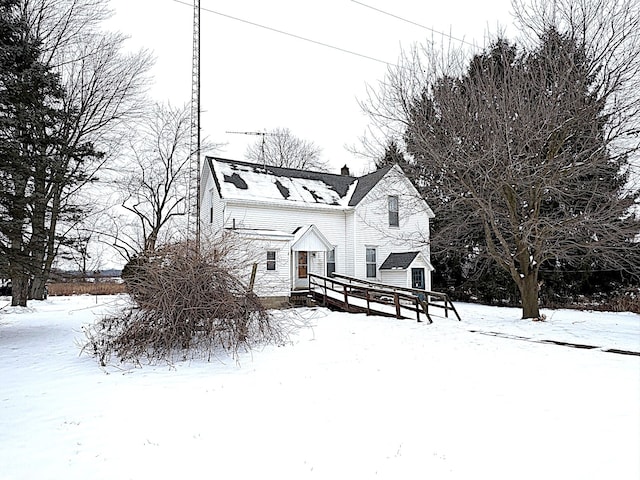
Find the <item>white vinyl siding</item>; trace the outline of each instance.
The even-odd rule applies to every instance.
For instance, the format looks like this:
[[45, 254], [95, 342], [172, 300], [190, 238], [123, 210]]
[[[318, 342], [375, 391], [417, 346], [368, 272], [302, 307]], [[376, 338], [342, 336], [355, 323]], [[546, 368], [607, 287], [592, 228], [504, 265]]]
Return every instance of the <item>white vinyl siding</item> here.
[[[258, 264], [254, 285], [254, 292], [261, 297], [286, 297], [290, 295], [291, 285], [289, 266], [291, 260], [289, 246], [292, 238], [280, 238], [238, 232], [237, 237], [229, 240], [239, 247], [234, 252], [238, 255], [237, 263], [245, 266], [242, 271], [244, 275], [241, 279], [248, 283], [251, 275], [253, 264]], [[275, 255], [275, 270], [269, 270], [270, 260]]]
[[380, 270], [380, 281], [386, 284], [404, 288], [410, 287], [408, 280], [408, 276], [406, 270]]
[[210, 188], [202, 197], [203, 203], [201, 206], [201, 224], [203, 227], [203, 232], [206, 233], [214, 234], [220, 231], [223, 226], [224, 220], [224, 201], [221, 200], [215, 188]]

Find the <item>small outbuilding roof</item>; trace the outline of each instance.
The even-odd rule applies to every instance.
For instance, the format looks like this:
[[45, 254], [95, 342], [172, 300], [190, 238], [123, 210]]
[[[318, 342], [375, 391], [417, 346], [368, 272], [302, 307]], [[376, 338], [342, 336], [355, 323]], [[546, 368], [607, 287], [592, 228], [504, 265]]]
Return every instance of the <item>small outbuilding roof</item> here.
[[416, 258], [420, 252], [416, 251], [417, 252], [390, 253], [380, 267], [380, 270], [407, 269]]

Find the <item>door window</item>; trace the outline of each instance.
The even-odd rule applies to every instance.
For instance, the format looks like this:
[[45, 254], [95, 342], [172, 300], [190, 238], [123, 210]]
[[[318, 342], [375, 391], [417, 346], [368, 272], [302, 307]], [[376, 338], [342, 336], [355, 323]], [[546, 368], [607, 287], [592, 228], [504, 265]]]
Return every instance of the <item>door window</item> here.
[[303, 278], [307, 278], [308, 266], [308, 252], [304, 251], [297, 252], [298, 266], [298, 278], [302, 279]]

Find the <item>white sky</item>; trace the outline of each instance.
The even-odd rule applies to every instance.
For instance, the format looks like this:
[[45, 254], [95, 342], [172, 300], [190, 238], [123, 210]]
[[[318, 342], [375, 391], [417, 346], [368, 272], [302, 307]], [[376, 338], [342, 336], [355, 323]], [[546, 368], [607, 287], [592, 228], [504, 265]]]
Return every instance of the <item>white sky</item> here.
[[[432, 32], [373, 10], [350, 0], [201, 0], [201, 80], [202, 134], [212, 142], [228, 144], [218, 153], [223, 157], [242, 160], [248, 144], [255, 142], [259, 137], [224, 133], [228, 131], [269, 131], [279, 127], [287, 127], [298, 137], [312, 141], [322, 148], [324, 157], [336, 172], [345, 162], [355, 174], [367, 169], [365, 160], [355, 156], [345, 149], [345, 145], [358, 145], [368, 123], [357, 102], [365, 98], [365, 88], [383, 79], [387, 66], [383, 63], [359, 57], [254, 26], [207, 11], [212, 10], [389, 62], [395, 62], [402, 49], [432, 37]], [[153, 73], [155, 81], [151, 94], [154, 99], [178, 105], [190, 101], [193, 10], [189, 5], [172, 0], [111, 0], [116, 15], [106, 27], [131, 35], [130, 48], [150, 48], [157, 58]], [[494, 32], [511, 23], [510, 0], [452, 0], [441, 2], [430, 2], [411, 0], [362, 0], [365, 4], [479, 45], [484, 45], [487, 31]]]

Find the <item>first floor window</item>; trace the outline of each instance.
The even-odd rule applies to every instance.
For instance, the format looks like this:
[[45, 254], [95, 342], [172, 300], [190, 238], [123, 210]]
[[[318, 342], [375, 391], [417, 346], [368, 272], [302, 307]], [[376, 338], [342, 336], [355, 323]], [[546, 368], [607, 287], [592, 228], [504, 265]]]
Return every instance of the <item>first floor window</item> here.
[[276, 270], [276, 251], [267, 251], [267, 270], [271, 270], [272, 271]]
[[335, 249], [331, 250], [327, 252], [326, 271], [327, 269], [326, 274], [327, 276], [331, 276], [335, 271]]
[[377, 269], [376, 248], [372, 247], [366, 247], [366, 278], [376, 278]]
[[425, 268], [411, 268], [412, 280], [412, 288], [424, 290], [425, 288]]

